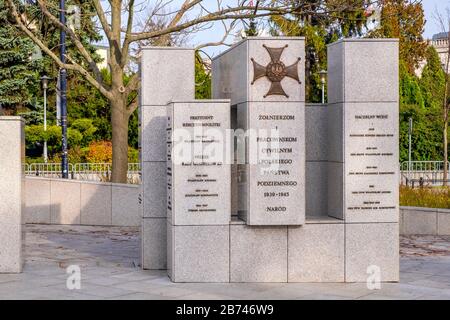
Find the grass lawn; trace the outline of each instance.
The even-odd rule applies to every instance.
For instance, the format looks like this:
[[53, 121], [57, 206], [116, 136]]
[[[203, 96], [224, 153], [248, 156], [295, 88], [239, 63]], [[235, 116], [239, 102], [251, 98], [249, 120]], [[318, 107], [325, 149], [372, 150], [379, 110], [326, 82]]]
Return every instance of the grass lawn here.
[[413, 189], [405, 186], [400, 186], [400, 205], [403, 206], [424, 207], [433, 208], [441, 208], [450, 209], [450, 187], [438, 187], [430, 188], [432, 187], [417, 188]]

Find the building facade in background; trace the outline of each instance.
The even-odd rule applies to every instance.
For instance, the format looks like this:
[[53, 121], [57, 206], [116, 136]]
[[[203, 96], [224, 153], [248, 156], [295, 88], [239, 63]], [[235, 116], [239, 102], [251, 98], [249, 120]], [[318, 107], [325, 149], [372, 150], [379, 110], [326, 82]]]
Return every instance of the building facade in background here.
[[[448, 74], [450, 71], [450, 64], [447, 65], [448, 56], [449, 48], [449, 40], [447, 32], [443, 32], [433, 35], [432, 39], [427, 41], [429, 45], [433, 46], [436, 50], [438, 54], [441, 61], [441, 64], [444, 70], [447, 69]], [[426, 60], [420, 62], [419, 66], [416, 71], [416, 75], [420, 77], [426, 64]]]

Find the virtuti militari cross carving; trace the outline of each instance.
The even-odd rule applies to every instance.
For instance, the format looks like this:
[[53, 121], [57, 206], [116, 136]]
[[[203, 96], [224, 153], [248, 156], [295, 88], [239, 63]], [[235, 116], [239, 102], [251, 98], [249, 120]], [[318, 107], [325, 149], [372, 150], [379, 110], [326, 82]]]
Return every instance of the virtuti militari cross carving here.
[[289, 77], [295, 80], [300, 84], [302, 82], [299, 80], [298, 69], [298, 64], [302, 58], [299, 58], [293, 65], [287, 66], [280, 60], [284, 49], [288, 47], [288, 44], [280, 48], [273, 48], [262, 45], [267, 51], [271, 58], [271, 62], [265, 67], [259, 64], [252, 58], [251, 59], [254, 69], [254, 75], [253, 80], [251, 84], [253, 85], [258, 78], [267, 77], [271, 82], [271, 86], [264, 98], [271, 95], [283, 95], [288, 98], [289, 96], [284, 90], [281, 84], [281, 80], [285, 78], [285, 77]]

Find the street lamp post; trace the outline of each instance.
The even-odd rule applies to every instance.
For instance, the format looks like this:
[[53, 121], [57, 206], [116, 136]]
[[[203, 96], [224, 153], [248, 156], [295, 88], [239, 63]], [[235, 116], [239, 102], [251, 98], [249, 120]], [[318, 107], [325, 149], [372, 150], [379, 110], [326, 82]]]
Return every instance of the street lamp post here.
[[[62, 178], [67, 179], [68, 177], [68, 161], [67, 138], [67, 99], [66, 95], [67, 85], [67, 72], [64, 67], [60, 69], [60, 93], [61, 117], [62, 139]], [[66, 35], [65, 31], [62, 27], [60, 30], [60, 61], [64, 64], [66, 60]], [[65, 9], [65, 0], [60, 0], [60, 13], [59, 17], [60, 23], [64, 25], [66, 24]]]
[[[44, 93], [44, 133], [46, 133], [47, 129], [47, 95], [48, 81], [52, 78], [49, 78], [49, 77], [45, 75], [40, 78], [42, 85], [42, 86]], [[48, 161], [47, 142], [46, 136], [44, 139], [44, 145], [43, 152], [44, 162], [47, 163]]]
[[322, 104], [326, 103], [325, 102], [325, 86], [327, 74], [327, 71], [325, 70], [321, 70], [319, 73], [322, 86]]
[[413, 125], [413, 121], [412, 117], [409, 118], [408, 133], [408, 145], [409, 143], [408, 150], [408, 177], [410, 181], [411, 179], [411, 175], [412, 157], [412, 135]]

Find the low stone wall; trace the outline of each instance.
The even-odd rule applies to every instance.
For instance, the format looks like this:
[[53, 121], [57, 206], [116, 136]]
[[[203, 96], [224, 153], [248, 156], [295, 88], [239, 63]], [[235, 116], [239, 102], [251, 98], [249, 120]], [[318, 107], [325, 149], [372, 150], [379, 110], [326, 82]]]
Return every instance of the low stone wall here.
[[75, 180], [54, 179], [34, 177], [25, 177], [25, 223], [80, 225], [121, 226], [141, 226], [141, 217], [139, 200], [140, 186], [138, 185], [106, 183]]
[[423, 208], [421, 207], [400, 207], [400, 234], [405, 235], [450, 235], [450, 209]]

